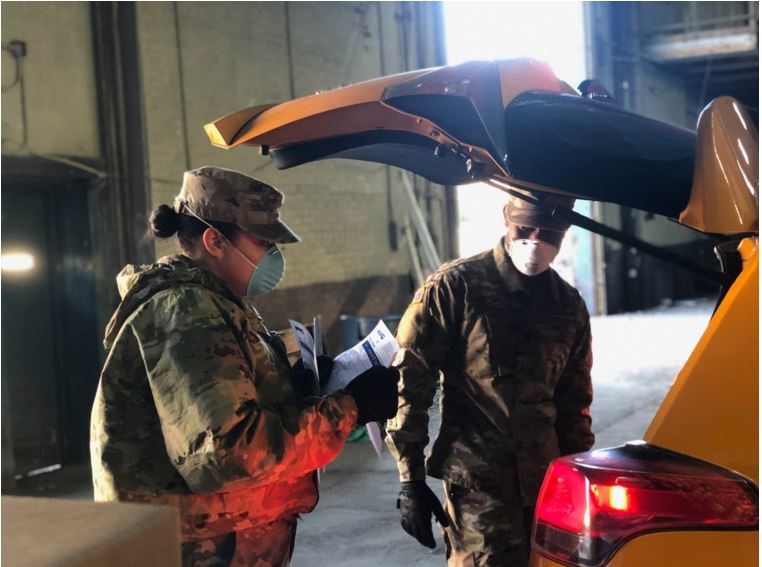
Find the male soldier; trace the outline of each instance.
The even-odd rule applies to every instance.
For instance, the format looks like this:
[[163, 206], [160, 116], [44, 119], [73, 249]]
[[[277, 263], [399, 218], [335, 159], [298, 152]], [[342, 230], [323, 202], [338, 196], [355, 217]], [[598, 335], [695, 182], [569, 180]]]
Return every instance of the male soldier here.
[[[503, 211], [508, 234], [491, 250], [441, 266], [415, 295], [400, 324], [397, 336], [401, 347], [396, 363], [401, 373], [397, 416], [389, 422], [387, 442], [398, 463], [402, 488], [398, 500], [403, 528], [425, 546], [435, 547], [431, 525], [432, 512], [445, 529], [448, 565], [511, 566], [527, 564], [533, 507], [549, 461], [561, 455], [589, 450], [594, 442], [589, 411], [592, 398], [590, 371], [592, 360], [589, 316], [580, 294], [548, 267], [558, 252], [568, 226], [520, 198], [510, 197]], [[441, 428], [424, 467], [424, 453], [428, 440], [428, 413], [441, 372]], [[426, 474], [444, 481], [446, 514], [425, 480]], [[571, 207], [574, 199], [536, 195], [546, 203]]]
[[[283, 274], [285, 261], [277, 244], [298, 242], [298, 238], [279, 217], [283, 195], [273, 187], [235, 171], [214, 167], [203, 167], [186, 173], [174, 208], [162, 204], [151, 217], [152, 232], [161, 239], [177, 235], [183, 254], [164, 258], [151, 266], [127, 266], [117, 278], [122, 300], [109, 325], [105, 342], [108, 354], [93, 405], [91, 425], [91, 455], [95, 500], [168, 504], [180, 508], [183, 564], [207, 567], [234, 565], [287, 566], [292, 553], [298, 514], [311, 511], [319, 500], [314, 471], [337, 457], [354, 425], [393, 417], [396, 408], [397, 370], [377, 367], [360, 374], [342, 390], [321, 398], [303, 386], [314, 384], [314, 375], [290, 368], [282, 340], [267, 330], [251, 302], [276, 286]], [[329, 375], [333, 363], [327, 360], [321, 376]]]

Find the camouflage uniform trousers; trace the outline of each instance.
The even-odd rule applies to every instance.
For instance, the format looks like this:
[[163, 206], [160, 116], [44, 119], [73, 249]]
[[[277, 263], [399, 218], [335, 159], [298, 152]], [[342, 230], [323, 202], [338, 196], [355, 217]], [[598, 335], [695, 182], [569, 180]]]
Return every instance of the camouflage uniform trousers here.
[[534, 509], [530, 507], [523, 507], [518, 493], [506, 495], [504, 491], [466, 488], [444, 480], [445, 500], [445, 510], [450, 520], [450, 527], [444, 529], [448, 567], [526, 567], [529, 559], [531, 527]]
[[281, 520], [267, 524], [207, 539], [190, 541], [182, 545], [182, 567], [288, 567], [293, 552], [296, 532], [296, 518]]

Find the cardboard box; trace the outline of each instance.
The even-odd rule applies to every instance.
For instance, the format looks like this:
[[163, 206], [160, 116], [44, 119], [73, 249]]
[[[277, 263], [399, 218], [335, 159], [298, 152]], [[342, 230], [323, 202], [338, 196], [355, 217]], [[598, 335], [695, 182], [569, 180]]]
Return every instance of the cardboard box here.
[[120, 503], [99, 503], [88, 501], [2, 496], [2, 563], [9, 566], [124, 567], [130, 566], [153, 567], [178, 567], [181, 561], [179, 519], [177, 510], [169, 507]]

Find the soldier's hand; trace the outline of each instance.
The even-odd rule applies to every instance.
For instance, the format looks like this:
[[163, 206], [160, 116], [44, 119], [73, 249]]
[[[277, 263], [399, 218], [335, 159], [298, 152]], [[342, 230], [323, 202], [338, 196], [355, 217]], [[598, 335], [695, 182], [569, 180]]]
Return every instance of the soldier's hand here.
[[449, 520], [439, 500], [430, 488], [426, 485], [425, 481], [407, 481], [401, 483], [401, 488], [397, 502], [397, 506], [400, 511], [402, 528], [423, 545], [432, 549], [436, 547], [432, 531], [431, 515], [433, 514], [439, 524], [443, 527], [449, 526]]
[[[317, 387], [316, 379], [312, 370], [305, 367], [303, 359], [300, 358], [294, 365], [292, 370], [297, 391], [296, 393], [298, 398], [309, 396], [319, 396], [320, 392]], [[324, 385], [327, 381], [333, 369], [334, 364], [332, 358], [326, 355], [319, 355], [317, 359], [318, 372], [320, 376], [320, 384]]]
[[328, 381], [331, 374], [333, 370], [334, 365], [334, 361], [330, 356], [326, 355], [317, 355], [317, 364], [318, 370], [320, 377], [320, 382], [321, 386], [325, 385]]
[[381, 366], [374, 366], [353, 379], [345, 388], [354, 398], [358, 408], [358, 417], [357, 424], [363, 424], [373, 421], [384, 421], [395, 416], [397, 409], [399, 371], [395, 367], [389, 368]]

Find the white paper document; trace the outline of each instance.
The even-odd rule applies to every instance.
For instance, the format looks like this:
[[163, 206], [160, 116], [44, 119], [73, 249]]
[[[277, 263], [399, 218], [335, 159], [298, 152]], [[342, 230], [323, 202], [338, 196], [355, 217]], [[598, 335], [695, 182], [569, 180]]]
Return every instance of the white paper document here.
[[[380, 366], [389, 367], [399, 349], [399, 345], [391, 332], [381, 319], [368, 336], [352, 348], [342, 353], [334, 359], [334, 367], [330, 377], [321, 393], [326, 395], [343, 388], [358, 375], [374, 366]], [[380, 429], [376, 422], [366, 424], [368, 435], [376, 453], [380, 457], [383, 450], [383, 444]]]
[[[381, 319], [376, 326], [363, 340], [352, 348], [338, 355], [334, 360], [333, 370], [325, 385], [321, 387], [316, 356], [322, 353], [322, 341], [320, 319], [316, 317], [314, 321], [314, 338], [302, 324], [293, 320], [288, 320], [298, 342], [304, 367], [313, 371], [317, 382], [316, 387], [323, 397], [344, 388], [357, 376], [374, 366], [389, 367], [399, 349], [399, 345], [391, 332]], [[365, 424], [369, 438], [378, 456], [382, 455], [383, 445], [380, 429], [376, 422]]]
[[334, 367], [329, 379], [320, 393], [326, 395], [343, 388], [358, 375], [374, 366], [380, 366], [389, 367], [399, 349], [399, 345], [391, 332], [381, 319], [371, 333], [355, 346], [337, 356], [334, 360]]
[[315, 349], [314, 350], [316, 358], [324, 354], [323, 349], [322, 330], [321, 315], [316, 315], [313, 319], [313, 329]]
[[384, 445], [382, 440], [380, 428], [377, 422], [371, 422], [366, 425], [366, 429], [370, 440], [378, 457], [381, 457], [383, 450]]

